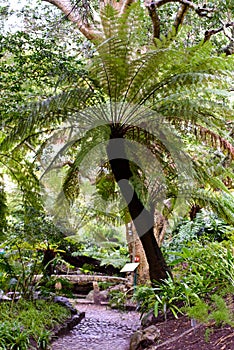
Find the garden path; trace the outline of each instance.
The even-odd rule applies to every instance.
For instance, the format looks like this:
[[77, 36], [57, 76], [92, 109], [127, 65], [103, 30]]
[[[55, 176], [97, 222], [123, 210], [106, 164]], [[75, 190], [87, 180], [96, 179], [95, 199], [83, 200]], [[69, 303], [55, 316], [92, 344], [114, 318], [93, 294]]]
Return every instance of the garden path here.
[[78, 304], [77, 308], [79, 312], [85, 312], [85, 318], [68, 334], [61, 338], [60, 338], [53, 342], [52, 346], [52, 350], [125, 350], [129, 350], [130, 339], [131, 335], [137, 330], [140, 325], [139, 313], [132, 311], [125, 313], [115, 310], [106, 308], [108, 307], [91, 304]]

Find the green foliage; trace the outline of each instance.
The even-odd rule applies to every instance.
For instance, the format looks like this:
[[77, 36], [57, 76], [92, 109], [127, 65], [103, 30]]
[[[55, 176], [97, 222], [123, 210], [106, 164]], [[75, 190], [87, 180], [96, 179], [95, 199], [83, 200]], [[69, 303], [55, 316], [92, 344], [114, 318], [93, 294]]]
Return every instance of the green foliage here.
[[166, 255], [168, 255], [168, 259], [172, 260], [173, 256], [170, 252], [174, 251], [179, 252], [186, 246], [190, 246], [190, 242], [195, 241], [203, 243], [216, 241], [219, 242], [226, 240], [232, 240], [233, 232], [233, 227], [227, 224], [224, 220], [219, 218], [216, 214], [203, 210], [196, 214], [195, 220], [184, 219], [180, 220], [172, 229], [168, 230], [167, 235], [163, 243], [163, 249]]
[[1, 179], [0, 180], [0, 223], [1, 221], [0, 228], [0, 242], [4, 237], [5, 231], [7, 227], [7, 214], [8, 210], [7, 205], [6, 193], [4, 187], [4, 185]]
[[[107, 241], [108, 236], [103, 238], [106, 240], [100, 242], [96, 241], [87, 242], [83, 241], [83, 248], [76, 252], [71, 253], [73, 256], [84, 255], [92, 257], [101, 260], [101, 264], [106, 266], [111, 265], [117, 268], [122, 268], [129, 259], [129, 255], [128, 250], [126, 246], [122, 246], [123, 243], [119, 243], [115, 242]], [[93, 268], [89, 266], [81, 267], [86, 272], [91, 272]]]
[[[40, 290], [41, 295], [45, 296], [46, 297], [50, 297], [52, 293], [58, 295], [66, 296], [69, 297], [73, 297], [72, 288], [72, 283], [65, 278], [62, 278], [58, 276], [52, 277], [44, 276], [40, 281], [40, 285], [38, 289]], [[57, 284], [61, 285], [61, 289], [56, 288]]]
[[208, 320], [209, 305], [204, 300], [198, 299], [193, 306], [190, 307], [186, 309], [186, 311], [189, 317], [198, 320], [203, 323], [206, 323]]
[[234, 258], [231, 245], [225, 246], [216, 242], [208, 243], [204, 246], [198, 243], [193, 242], [190, 248], [183, 248], [181, 253], [172, 252], [179, 258], [173, 261], [173, 265], [178, 265], [174, 269], [174, 273], [177, 274], [178, 278], [186, 283], [196, 293], [201, 297], [206, 297], [206, 294], [213, 293], [217, 290], [224, 288], [228, 285], [232, 285], [234, 282]]
[[109, 304], [111, 308], [118, 309], [123, 311], [126, 310], [126, 306], [127, 296], [126, 292], [124, 292], [117, 290], [113, 290], [108, 293], [109, 298]]
[[191, 248], [185, 247], [181, 253], [171, 252], [180, 258], [174, 261], [174, 280], [169, 278], [159, 285], [154, 287], [144, 286], [139, 286], [136, 291], [134, 297], [139, 303], [142, 314], [146, 313], [150, 310], [154, 310], [155, 317], [160, 311], [166, 319], [169, 309], [176, 319], [180, 313], [188, 312], [189, 316], [196, 318], [195, 315], [200, 315], [199, 321], [208, 320], [214, 320], [218, 324], [223, 321], [231, 321], [227, 317], [230, 313], [225, 305], [224, 298], [226, 294], [230, 293], [234, 284], [234, 258], [231, 246], [225, 247], [220, 243], [216, 242], [208, 243], [204, 247], [201, 243], [193, 242]]
[[[159, 310], [164, 314], [165, 320], [167, 317], [167, 312], [170, 310], [175, 318], [178, 318], [178, 314], [182, 312], [177, 305], [182, 301], [185, 296], [183, 289], [185, 286], [183, 283], [179, 285], [175, 283], [174, 282], [170, 276], [169, 276], [167, 280], [165, 282], [154, 288], [156, 299], [154, 306], [154, 313], [155, 317], [157, 317], [159, 312]], [[187, 293], [185, 301], [186, 302], [192, 296]]]
[[[79, 56], [67, 56], [60, 47], [53, 46], [43, 38], [35, 38], [25, 33], [17, 33], [8, 37], [1, 36], [2, 64], [4, 100], [8, 103], [2, 105], [4, 128], [1, 138], [0, 150], [6, 172], [15, 179], [23, 194], [24, 207], [35, 205], [38, 209], [42, 209], [39, 181], [36, 172], [36, 164], [31, 157], [38, 156], [37, 160], [44, 169], [43, 152], [48, 143], [53, 146], [53, 135], [64, 141], [65, 129], [69, 136], [65, 140], [61, 152], [50, 161], [45, 173], [57, 166], [63, 155], [70, 156], [69, 161], [70, 166], [64, 179], [62, 193], [58, 197], [59, 207], [66, 197], [72, 205], [80, 193], [80, 180], [81, 168], [85, 160], [89, 163], [95, 158], [95, 169], [100, 175], [99, 169], [111, 159], [106, 159], [106, 152], [102, 152], [90, 159], [90, 153], [101, 145], [101, 151], [106, 151], [106, 146], [111, 138], [117, 137], [139, 145], [138, 152], [131, 151], [131, 147], [126, 147], [127, 157], [139, 160], [140, 165], [134, 166], [132, 161], [130, 166], [132, 174], [130, 182], [145, 209], [158, 204], [161, 211], [165, 199], [172, 198], [172, 211], [178, 195], [186, 193], [182, 201], [191, 202], [196, 197], [205, 204], [212, 204], [234, 222], [233, 203], [227, 195], [226, 201], [219, 201], [219, 194], [228, 193], [220, 174], [210, 173], [199, 159], [194, 159], [193, 155], [180, 140], [182, 135], [195, 132], [198, 140], [213, 147], [218, 147], [230, 154], [232, 150], [229, 143], [220, 137], [226, 137], [226, 120], [232, 120], [233, 115], [227, 90], [231, 88], [233, 69], [233, 56], [227, 57], [215, 55], [211, 43], [200, 43], [195, 46], [186, 48], [178, 42], [171, 41], [175, 33], [162, 38], [163, 47], [139, 46], [138, 36], [145, 21], [144, 12], [140, 4], [132, 4], [123, 15], [117, 16], [115, 10], [109, 5], [101, 12], [102, 30], [102, 39], [95, 43], [95, 55], [83, 71]], [[98, 193], [104, 199], [116, 198], [115, 186], [111, 182], [113, 174], [109, 177], [105, 175], [96, 180], [91, 177]], [[30, 266], [27, 254], [21, 260], [25, 271]], [[105, 202], [99, 210], [106, 214]], [[160, 305], [164, 305], [163, 296], [158, 301]], [[209, 183], [209, 191], [201, 191], [200, 187], [207, 189]], [[115, 259], [114, 253], [107, 258]], [[147, 150], [142, 157], [142, 148]], [[26, 106], [22, 107], [26, 96]]]
[[72, 55], [65, 51], [63, 47], [59, 45], [57, 37], [49, 38], [35, 37], [32, 33], [30, 34], [23, 31], [10, 34], [0, 35], [1, 76], [1, 87], [4, 87], [4, 93], [2, 97], [4, 102], [1, 106], [1, 114], [3, 119], [8, 118], [8, 123], [10, 120], [14, 123], [19, 107], [25, 105], [25, 98], [28, 102], [44, 96], [50, 96], [54, 91], [54, 87], [60, 85], [66, 81], [71, 81], [76, 79], [82, 68], [81, 60], [75, 59]]
[[[121, 131], [123, 138], [134, 141], [147, 148], [152, 154], [151, 162], [141, 159], [143, 172], [137, 167], [132, 167], [133, 174], [131, 182], [140, 199], [147, 208], [151, 198], [156, 205], [158, 197], [158, 190], [164, 178], [163, 195], [175, 197], [188, 184], [192, 188], [186, 189], [190, 193], [196, 188], [211, 181], [209, 176], [196, 175], [196, 166], [201, 170], [195, 162], [192, 169], [185, 169], [186, 160], [191, 160], [183, 154], [183, 145], [178, 143], [178, 137], [194, 124], [200, 129], [206, 126], [219, 133], [225, 126], [224, 118], [232, 118], [232, 112], [224, 96], [229, 86], [233, 57], [214, 56], [212, 46], [208, 43], [186, 48], [165, 37], [164, 48], [145, 46], [143, 53], [139, 45], [138, 36], [145, 24], [145, 14], [140, 4], [132, 4], [122, 16], [116, 16], [116, 11], [108, 4], [101, 14], [103, 32], [101, 40], [95, 44], [95, 54], [87, 67], [87, 71], [80, 74], [80, 61], [75, 56], [64, 57], [65, 53], [55, 46], [55, 52], [51, 47], [51, 43], [42, 39], [32, 39], [28, 34], [20, 33], [13, 35], [14, 42], [21, 48], [10, 52], [9, 63], [7, 54], [3, 57], [6, 67], [10, 65], [10, 60], [15, 60], [15, 67], [16, 81], [22, 81], [20, 73], [24, 63], [29, 70], [39, 74], [39, 82], [43, 84], [49, 73], [51, 78], [47, 83], [48, 92], [41, 102], [29, 105], [20, 111], [20, 117], [25, 123], [19, 123], [19, 115], [17, 110], [13, 122], [13, 132], [9, 131], [1, 144], [1, 149], [6, 151], [18, 145], [21, 151], [26, 141], [34, 147], [44, 143], [39, 153], [40, 157], [46, 144], [44, 137], [51, 140], [50, 131], [64, 135], [64, 129], [69, 130], [68, 124], [61, 126], [61, 122], [70, 118], [79, 124], [75, 127], [75, 141], [73, 137], [73, 124], [70, 128], [71, 136], [63, 151], [70, 147], [74, 162], [65, 178], [60, 204], [65, 197], [72, 203], [79, 193], [79, 181], [77, 173], [84, 160], [96, 146], [110, 139], [110, 126], [115, 127], [115, 132]], [[110, 182], [114, 175], [110, 174], [111, 177], [99, 178], [95, 181], [98, 193], [105, 199], [116, 198], [115, 186]], [[64, 77], [53, 96], [50, 87], [62, 72]], [[195, 181], [191, 185], [188, 176], [189, 170], [192, 170]], [[56, 157], [47, 170], [48, 172], [60, 157]], [[44, 69], [38, 67], [38, 63], [45, 60]], [[33, 196], [25, 189], [26, 197]], [[8, 43], [6, 51], [13, 50]], [[216, 190], [217, 181], [211, 186]], [[51, 60], [45, 61], [50, 53]], [[26, 184], [26, 176], [21, 181]], [[81, 113], [77, 119], [77, 112]], [[20, 84], [19, 91], [23, 90]], [[27, 51], [28, 45], [31, 50]], [[178, 183], [179, 175], [181, 179]]]
[[209, 316], [210, 321], [211, 320], [214, 320], [216, 325], [220, 326], [222, 325], [229, 324], [234, 327], [234, 319], [233, 314], [229, 308], [228, 307], [224, 299], [218, 295], [214, 294], [211, 299], [212, 299], [214, 306], [213, 304], [212, 310]]
[[224, 298], [217, 294], [213, 294], [210, 302], [206, 302], [199, 299], [192, 307], [186, 308], [186, 312], [188, 316], [197, 320], [203, 323], [215, 322], [215, 325], [220, 326], [227, 324], [234, 327], [234, 318], [232, 312], [228, 306]]
[[[151, 286], [143, 285], [142, 286], [138, 286], [135, 291], [133, 298], [139, 303], [141, 313], [141, 317], [144, 314], [148, 313], [149, 311], [154, 310], [155, 306], [155, 304], [157, 308], [156, 300], [156, 296], [154, 290]], [[157, 311], [156, 314], [158, 311], [157, 309]]]
[[[0, 271], [1, 275], [0, 284], [0, 288], [5, 291], [9, 289], [16, 292], [20, 292], [23, 296], [25, 298], [31, 299], [35, 290], [38, 286], [35, 280], [35, 275], [40, 274], [45, 274], [47, 266], [43, 265], [44, 252], [48, 249], [52, 249], [54, 242], [56, 242], [56, 248], [63, 236], [61, 233], [45, 215], [39, 213], [32, 208], [28, 208], [27, 212], [18, 212], [16, 216], [12, 217], [12, 221], [8, 228], [8, 232], [5, 240], [1, 245], [3, 251], [0, 255]], [[15, 281], [14, 285], [10, 281]]]
[[1, 349], [5, 350], [12, 349], [21, 350], [25, 350], [29, 349], [29, 338], [30, 332], [24, 331], [22, 331], [22, 330], [19, 323], [14, 321], [3, 321], [0, 325], [0, 343]]
[[0, 345], [1, 349], [7, 349], [24, 350], [33, 349], [33, 345], [29, 342], [33, 339], [37, 344], [40, 349], [47, 349], [51, 338], [51, 332], [55, 326], [67, 319], [70, 315], [70, 311], [62, 306], [49, 301], [39, 300], [32, 302], [27, 302], [21, 298], [17, 303], [12, 304], [4, 303], [1, 304], [0, 324]]
[[105, 290], [114, 285], [114, 283], [110, 282], [98, 282], [98, 286], [101, 291]]
[[184, 313], [183, 312], [182, 306], [186, 305], [190, 305], [195, 300], [199, 298], [197, 294], [194, 292], [192, 287], [190, 287], [185, 283], [177, 280], [173, 281], [171, 277], [168, 277], [168, 279], [159, 284], [155, 287], [141, 286], [138, 287], [134, 295], [134, 299], [138, 301], [140, 306], [140, 310], [142, 315], [149, 312], [152, 309], [156, 318], [159, 314], [159, 312], [164, 315], [165, 321], [170, 311], [176, 319], [179, 315]]

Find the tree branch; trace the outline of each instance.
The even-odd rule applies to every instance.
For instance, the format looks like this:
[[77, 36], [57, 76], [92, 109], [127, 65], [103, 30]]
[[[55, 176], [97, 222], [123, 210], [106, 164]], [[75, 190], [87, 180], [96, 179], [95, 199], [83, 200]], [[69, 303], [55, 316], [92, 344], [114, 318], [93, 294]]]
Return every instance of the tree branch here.
[[71, 3], [70, 0], [43, 0], [41, 1], [47, 2], [51, 4], [56, 6], [58, 8], [65, 14], [66, 18], [77, 25], [81, 33], [89, 40], [94, 40], [100, 37], [100, 33], [92, 26], [87, 23], [85, 23], [80, 14]]
[[228, 34], [226, 29], [230, 27], [232, 27], [232, 31], [234, 34], [234, 22], [230, 22], [230, 23], [223, 24], [220, 28], [207, 30], [205, 33], [204, 40], [204, 42], [210, 40], [211, 36], [221, 32], [223, 32], [225, 36], [229, 39], [230, 43], [222, 50], [227, 54], [225, 55], [230, 55], [234, 54], [234, 35], [232, 36], [231, 36]]
[[133, 3], [136, 1], [134, 0], [126, 0], [122, 1], [122, 3], [120, 11], [120, 15], [126, 12], [127, 8]]
[[156, 7], [158, 8], [166, 4], [167, 3], [173, 2], [183, 4], [181, 5], [185, 5], [194, 10], [199, 16], [204, 17], [205, 17], [210, 13], [215, 11], [215, 8], [209, 8], [205, 5], [202, 7], [200, 7], [191, 1], [187, 0], [155, 0], [154, 2]]
[[151, 18], [153, 26], [153, 38], [159, 38], [160, 36], [160, 19], [157, 12], [156, 8], [155, 3], [153, 0], [150, 4], [146, 5], [147, 9], [148, 9], [149, 15]]
[[174, 24], [173, 24], [176, 30], [176, 34], [177, 33], [180, 25], [182, 25], [183, 22], [186, 14], [187, 14], [189, 7], [188, 5], [182, 4], [179, 9], [178, 11], [175, 19]]
[[234, 38], [230, 37], [226, 32], [226, 28], [230, 27], [234, 27], [234, 22], [230, 22], [232, 23], [228, 23], [221, 26], [220, 28], [207, 30], [205, 33], [204, 42], [208, 41], [212, 35], [214, 35], [222, 31], [224, 32], [225, 36], [227, 36], [228, 37], [230, 41], [234, 41]]

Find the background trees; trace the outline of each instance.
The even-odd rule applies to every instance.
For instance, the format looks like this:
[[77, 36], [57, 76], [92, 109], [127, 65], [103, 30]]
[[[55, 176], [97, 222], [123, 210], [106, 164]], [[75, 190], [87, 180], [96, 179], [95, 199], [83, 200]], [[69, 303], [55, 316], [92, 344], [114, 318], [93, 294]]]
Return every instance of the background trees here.
[[[231, 7], [231, 1], [212, 1], [208, 2], [189, 1], [155, 0], [157, 1], [144, 1], [143, 7], [147, 9], [149, 17], [145, 19], [145, 25], [148, 29], [148, 33], [151, 33], [151, 38], [160, 39], [160, 35], [167, 35], [173, 25], [177, 32], [182, 24], [186, 29], [186, 33], [184, 37], [184, 44], [191, 45], [203, 39], [206, 41], [212, 39], [220, 48], [226, 44], [225, 52], [229, 54], [233, 53], [233, 11]], [[93, 40], [101, 36], [100, 13], [103, 8], [109, 3], [109, 1], [95, 2], [91, 3], [86, 1], [82, 1], [42, 0], [54, 5], [62, 11], [68, 19], [76, 24], [83, 35], [89, 40]], [[126, 1], [112, 1], [112, 6], [116, 9], [118, 14], [121, 15], [135, 2], [134, 0]], [[221, 33], [218, 38], [214, 36]], [[145, 34], [148, 34], [146, 29]]]

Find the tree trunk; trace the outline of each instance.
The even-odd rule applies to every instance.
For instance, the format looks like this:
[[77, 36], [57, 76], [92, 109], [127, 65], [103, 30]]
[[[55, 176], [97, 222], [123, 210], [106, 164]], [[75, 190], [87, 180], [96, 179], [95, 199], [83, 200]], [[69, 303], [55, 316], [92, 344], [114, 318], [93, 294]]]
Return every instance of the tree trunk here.
[[151, 282], [164, 280], [168, 278], [168, 273], [171, 274], [169, 267], [168, 267], [156, 240], [154, 234], [154, 210], [149, 210], [145, 208], [132, 185], [131, 186], [130, 180], [133, 176], [130, 166], [130, 162], [127, 158], [125, 150], [125, 142], [120, 133], [113, 128], [112, 132], [113, 132], [111, 139], [107, 147], [107, 153], [113, 174], [123, 196], [127, 203], [128, 209], [137, 231], [144, 249], [149, 266], [150, 278]]
[[93, 266], [95, 272], [102, 273], [110, 275], [117, 274], [119, 274], [120, 270], [120, 269], [115, 267], [112, 265], [101, 265], [101, 260], [86, 256], [73, 256], [68, 252], [60, 252], [61, 257], [67, 262], [72, 265], [78, 268], [82, 268], [83, 264], [88, 264]]
[[137, 271], [137, 284], [139, 285], [143, 285], [150, 281], [149, 271], [149, 267], [145, 253], [142, 244], [134, 226], [133, 222], [131, 222], [126, 225], [126, 234], [129, 252], [131, 262], [138, 262], [138, 257], [139, 259], [139, 265]]
[[[140, 285], [146, 284], [150, 280], [149, 271], [149, 267], [145, 253], [140, 239], [137, 233], [133, 222], [131, 222], [126, 225], [126, 235], [128, 246], [131, 263], [132, 262], [139, 258], [139, 266], [137, 270], [137, 284]], [[167, 221], [162, 214], [155, 210], [154, 219], [154, 235], [156, 239], [158, 245], [161, 246], [163, 241], [167, 225]]]

